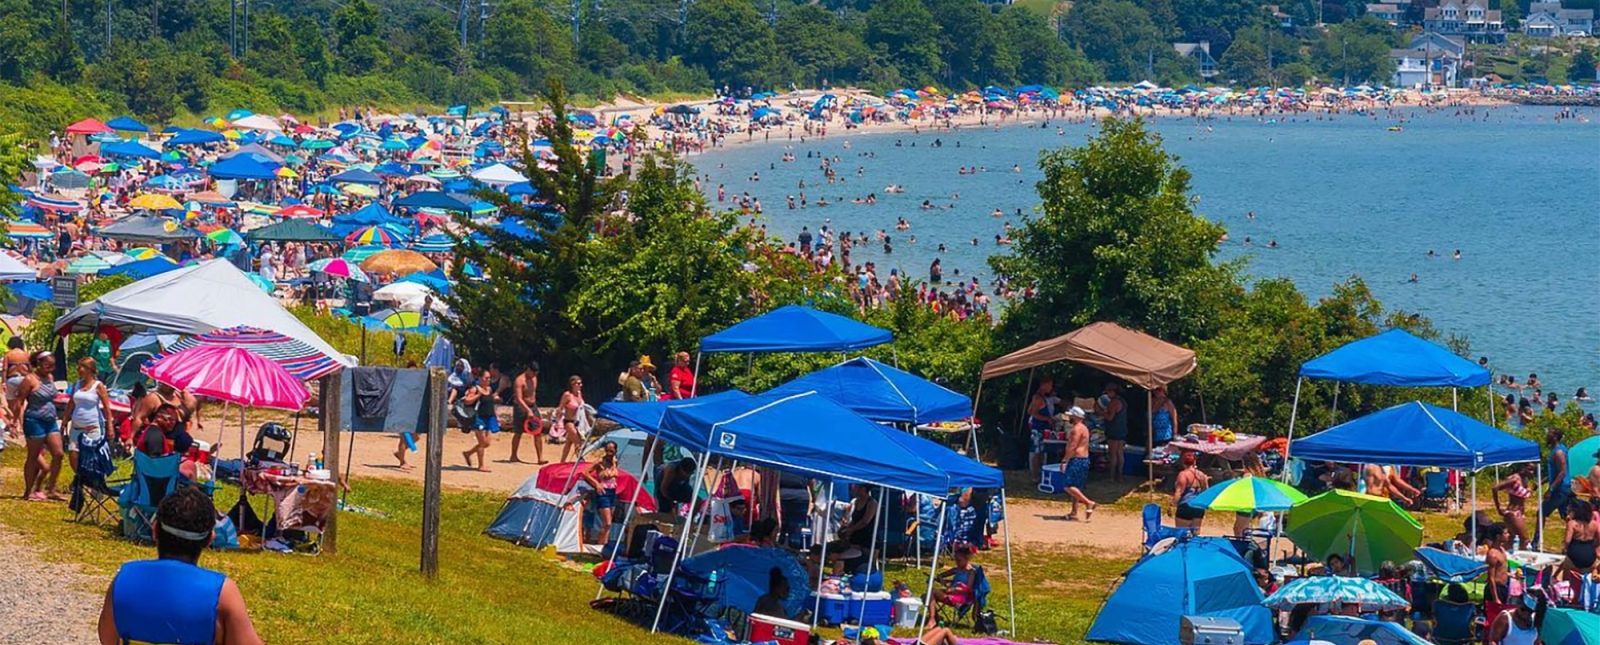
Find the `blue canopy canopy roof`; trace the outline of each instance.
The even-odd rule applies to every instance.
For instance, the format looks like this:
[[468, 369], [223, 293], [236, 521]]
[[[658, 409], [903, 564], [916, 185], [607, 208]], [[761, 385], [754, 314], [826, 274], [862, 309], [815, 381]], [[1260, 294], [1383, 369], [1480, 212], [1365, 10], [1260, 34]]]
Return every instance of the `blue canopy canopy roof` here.
[[116, 157], [131, 157], [149, 159], [160, 159], [161, 153], [137, 141], [116, 141], [101, 144], [100, 151], [102, 155]]
[[147, 126], [141, 123], [130, 116], [124, 115], [108, 121], [105, 125], [117, 131], [134, 132], [148, 132], [151, 130]]
[[221, 179], [242, 179], [249, 180], [272, 179], [276, 176], [272, 169], [247, 155], [243, 155], [221, 161], [213, 165], [208, 169], [208, 173], [213, 177]]
[[382, 185], [383, 179], [373, 172], [358, 168], [352, 168], [334, 175], [328, 179], [329, 182], [340, 183], [350, 183], [374, 185]]
[[891, 332], [845, 317], [797, 305], [788, 305], [759, 316], [743, 321], [702, 339], [701, 352], [745, 352], [750, 353], [850, 351], [892, 342], [893, 337]]
[[972, 405], [970, 398], [920, 377], [865, 357], [858, 357], [831, 367], [813, 372], [770, 390], [768, 394], [796, 394], [808, 391], [814, 391], [868, 419], [876, 421], [919, 424], [964, 419], [971, 415]]
[[1540, 460], [1540, 448], [1535, 442], [1522, 439], [1459, 413], [1420, 402], [1410, 402], [1362, 417], [1292, 442], [1289, 453], [1296, 458], [1352, 463], [1371, 463], [1413, 466], [1429, 466], [1474, 471], [1484, 467]]
[[438, 208], [436, 209], [470, 212], [470, 206], [440, 191], [420, 191], [394, 201], [392, 205], [396, 207], [421, 208]]
[[1347, 344], [1302, 365], [1300, 376], [1364, 384], [1415, 387], [1476, 387], [1490, 384], [1491, 377], [1488, 370], [1437, 345], [1421, 339], [1401, 329], [1395, 329]]
[[225, 138], [221, 134], [205, 130], [193, 129], [183, 129], [165, 142], [165, 146], [192, 145], [224, 142]]
[[[692, 452], [705, 452], [830, 480], [872, 484], [913, 492], [943, 496], [955, 485], [953, 477], [908, 444], [888, 435], [899, 431], [871, 422], [813, 392], [790, 396], [760, 395], [699, 405], [670, 407], [663, 416], [659, 436]], [[999, 486], [1000, 473], [990, 468], [994, 476], [989, 486]], [[973, 471], [987, 467], [974, 463]]]
[[597, 416], [614, 421], [625, 427], [644, 430], [654, 433], [659, 432], [663, 416], [671, 407], [691, 406], [718, 403], [726, 401], [747, 399], [750, 395], [737, 389], [723, 392], [695, 397], [691, 399], [642, 402], [606, 402], [601, 404], [597, 410]]
[[180, 268], [179, 264], [163, 256], [130, 262], [100, 270], [98, 274], [104, 276], [117, 275], [126, 275], [134, 279], [139, 280]]

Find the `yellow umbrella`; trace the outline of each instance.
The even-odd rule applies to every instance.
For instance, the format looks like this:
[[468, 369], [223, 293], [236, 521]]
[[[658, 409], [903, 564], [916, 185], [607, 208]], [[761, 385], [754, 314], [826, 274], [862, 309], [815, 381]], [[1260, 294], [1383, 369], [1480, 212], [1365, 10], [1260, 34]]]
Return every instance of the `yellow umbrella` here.
[[299, 176], [297, 172], [286, 166], [279, 168], [276, 172], [277, 176], [281, 178], [295, 178]]
[[429, 272], [438, 268], [436, 264], [420, 253], [404, 249], [392, 249], [376, 253], [361, 261], [360, 265], [362, 269], [368, 272], [401, 276], [419, 272]]
[[137, 196], [129, 202], [130, 207], [137, 209], [158, 210], [162, 210], [172, 208], [182, 208], [182, 204], [172, 197], [167, 195], [152, 193], [148, 193]]

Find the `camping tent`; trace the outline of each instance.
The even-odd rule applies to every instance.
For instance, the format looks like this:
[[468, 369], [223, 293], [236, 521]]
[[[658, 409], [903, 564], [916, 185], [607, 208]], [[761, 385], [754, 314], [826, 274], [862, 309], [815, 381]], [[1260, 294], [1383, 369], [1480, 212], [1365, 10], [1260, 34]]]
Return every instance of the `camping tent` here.
[[1219, 538], [1191, 538], [1176, 542], [1169, 550], [1149, 554], [1133, 565], [1107, 599], [1087, 632], [1085, 640], [1133, 645], [1170, 645], [1179, 641], [1180, 618], [1184, 616], [1200, 616], [1226, 618], [1238, 621], [1243, 628], [1245, 645], [1265, 645], [1276, 641], [1271, 612], [1261, 604], [1263, 597], [1250, 568], [1229, 542]]
[[1445, 348], [1421, 339], [1401, 329], [1395, 329], [1347, 344], [1301, 365], [1300, 377], [1323, 379], [1354, 383], [1411, 387], [1476, 387], [1488, 385], [1492, 377], [1487, 369], [1457, 355]]
[[96, 300], [83, 304], [58, 319], [55, 329], [58, 334], [90, 332], [102, 325], [110, 325], [129, 331], [157, 330], [185, 334], [200, 334], [234, 326], [247, 325], [275, 331], [308, 344], [344, 367], [355, 366], [355, 361], [335, 349], [286, 310], [275, 298], [261, 291], [247, 276], [225, 260], [210, 260], [197, 265], [164, 273], [106, 293]]
[[1300, 459], [1353, 463], [1375, 463], [1475, 471], [1485, 467], [1540, 460], [1540, 448], [1534, 441], [1522, 439], [1459, 413], [1420, 402], [1410, 402], [1364, 416], [1292, 442], [1290, 452]]
[[1093, 367], [1146, 389], [1164, 385], [1189, 374], [1196, 366], [1194, 352], [1139, 332], [1127, 329], [1110, 322], [1097, 322], [1055, 338], [1039, 342], [986, 363], [980, 376], [983, 380], [1059, 361], [1072, 361]]
[[569, 499], [565, 496], [539, 488], [537, 484], [538, 475], [534, 475], [525, 480], [507, 499], [494, 519], [485, 530], [488, 535], [521, 545], [540, 549], [551, 545], [559, 553], [576, 553], [599, 554], [602, 545], [584, 543], [581, 529], [585, 504], [579, 499]]
[[873, 421], [918, 424], [963, 419], [971, 416], [972, 404], [970, 398], [912, 374], [863, 356], [806, 375], [771, 389], [768, 394], [795, 394], [814, 391]]
[[867, 348], [893, 341], [891, 332], [846, 317], [796, 305], [788, 305], [759, 316], [743, 321], [702, 339], [701, 352], [741, 352], [750, 353], [847, 351]]

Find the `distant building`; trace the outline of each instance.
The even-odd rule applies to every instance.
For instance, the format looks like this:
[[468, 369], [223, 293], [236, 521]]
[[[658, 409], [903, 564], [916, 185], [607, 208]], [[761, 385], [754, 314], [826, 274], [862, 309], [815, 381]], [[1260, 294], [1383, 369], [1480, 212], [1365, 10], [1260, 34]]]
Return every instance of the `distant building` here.
[[1434, 33], [1427, 33], [1414, 38], [1407, 48], [1390, 50], [1396, 69], [1391, 84], [1398, 87], [1458, 87], [1466, 46], [1466, 42]]
[[1365, 11], [1366, 15], [1382, 20], [1393, 26], [1402, 26], [1405, 22], [1406, 8], [1401, 5], [1389, 3], [1365, 4]]
[[1282, 11], [1280, 5], [1272, 4], [1262, 6], [1264, 12], [1274, 21], [1279, 25], [1280, 29], [1287, 31], [1293, 31], [1296, 26], [1292, 16]]
[[1197, 43], [1175, 43], [1174, 47], [1179, 55], [1197, 59], [1200, 77], [1210, 79], [1219, 73], [1217, 61], [1211, 55], [1209, 41], [1201, 41]]
[[1504, 41], [1506, 33], [1502, 21], [1501, 11], [1488, 9], [1485, 0], [1443, 0], [1438, 7], [1429, 8], [1424, 11], [1423, 27], [1425, 32], [1433, 32], [1454, 37], [1459, 37], [1471, 42], [1498, 43]]
[[1540, 1], [1531, 3], [1528, 16], [1522, 23], [1524, 32], [1527, 36], [1544, 38], [1559, 36], [1594, 36], [1594, 9], [1564, 9], [1559, 2]]

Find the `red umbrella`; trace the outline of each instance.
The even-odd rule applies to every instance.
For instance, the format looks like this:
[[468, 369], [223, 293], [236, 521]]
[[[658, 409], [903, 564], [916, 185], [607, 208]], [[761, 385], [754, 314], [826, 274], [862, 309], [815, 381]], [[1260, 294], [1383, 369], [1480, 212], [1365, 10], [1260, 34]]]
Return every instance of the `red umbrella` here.
[[324, 214], [323, 210], [304, 204], [296, 204], [278, 210], [275, 214], [282, 217], [318, 217]]
[[277, 363], [240, 347], [203, 345], [158, 358], [144, 366], [144, 372], [155, 380], [189, 392], [245, 406], [289, 410], [300, 410], [311, 396], [305, 386]]

